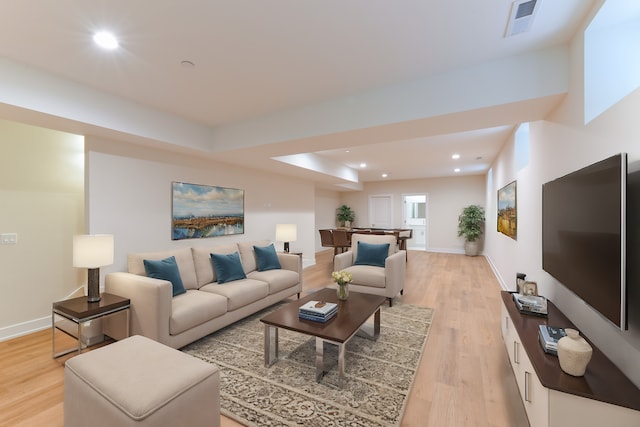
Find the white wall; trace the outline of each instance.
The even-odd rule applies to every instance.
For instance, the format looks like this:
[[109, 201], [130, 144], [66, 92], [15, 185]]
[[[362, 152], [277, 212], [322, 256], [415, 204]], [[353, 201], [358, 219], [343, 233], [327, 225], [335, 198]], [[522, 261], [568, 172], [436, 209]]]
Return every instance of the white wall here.
[[[503, 283], [509, 289], [515, 289], [515, 272], [526, 273], [528, 279], [537, 281], [540, 293], [551, 299], [577, 327], [597, 345], [636, 385], [640, 385], [640, 304], [629, 304], [629, 330], [623, 332], [607, 321], [548, 274], [542, 270], [541, 237], [541, 190], [543, 183], [620, 152], [628, 152], [629, 165], [637, 165], [640, 160], [640, 129], [638, 125], [638, 112], [640, 108], [640, 90], [636, 90], [587, 125], [583, 125], [583, 79], [582, 75], [583, 39], [579, 35], [571, 46], [571, 61], [570, 92], [554, 113], [544, 121], [530, 123], [529, 164], [520, 170], [516, 170], [513, 160], [514, 144], [512, 140], [504, 147], [487, 178], [486, 196], [489, 222], [495, 219], [496, 189], [517, 178], [518, 198], [518, 240], [513, 240], [493, 230], [487, 234], [485, 251]], [[640, 283], [629, 283], [630, 293], [637, 296]], [[636, 264], [637, 260], [629, 259], [627, 263]]]
[[464, 239], [457, 237], [458, 217], [465, 206], [472, 204], [485, 205], [485, 180], [483, 176], [477, 175], [445, 178], [438, 178], [414, 180], [383, 181], [379, 182], [366, 183], [362, 192], [347, 192], [341, 193], [341, 202], [350, 206], [356, 212], [356, 218], [353, 225], [359, 227], [370, 227], [368, 202], [371, 195], [391, 194], [393, 198], [393, 213], [394, 227], [399, 228], [403, 227], [402, 201], [402, 195], [415, 193], [428, 194], [427, 228], [428, 232], [427, 251], [463, 253]]
[[[314, 185], [310, 182], [222, 164], [210, 159], [205, 159], [110, 141], [88, 136], [87, 141], [89, 152], [88, 172], [87, 219], [91, 233], [109, 233], [115, 235], [115, 254], [114, 265], [101, 269], [102, 276], [111, 271], [126, 271], [126, 254], [134, 252], [164, 250], [177, 247], [194, 246], [212, 246], [240, 241], [264, 239], [274, 240], [276, 223], [294, 223], [298, 225], [298, 240], [291, 243], [291, 252], [303, 252], [304, 265], [315, 263]], [[171, 185], [173, 181], [243, 189], [245, 193], [245, 233], [241, 235], [171, 241]], [[282, 242], [276, 242], [276, 248], [282, 250]]]
[[84, 162], [84, 141], [82, 137], [12, 122], [0, 120], [0, 157], [2, 161], [0, 174], [0, 233], [17, 233], [17, 245], [0, 245], [0, 287], [2, 294], [0, 301], [0, 341], [51, 325], [51, 303], [69, 296], [86, 281], [86, 272], [72, 267], [72, 236], [83, 232], [84, 220], [83, 202]]

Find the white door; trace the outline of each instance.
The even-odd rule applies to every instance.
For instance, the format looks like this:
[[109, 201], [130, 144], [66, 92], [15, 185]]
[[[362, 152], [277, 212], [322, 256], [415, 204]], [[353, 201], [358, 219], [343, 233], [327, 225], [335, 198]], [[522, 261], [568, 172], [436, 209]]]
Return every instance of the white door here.
[[420, 249], [425, 250], [427, 246], [427, 232], [428, 202], [428, 198], [426, 194], [407, 194], [403, 196], [403, 228], [409, 228], [413, 230], [412, 235], [412, 239], [408, 240], [407, 247], [413, 249]]
[[374, 228], [393, 228], [393, 195], [371, 195], [369, 198], [369, 210], [370, 226]]

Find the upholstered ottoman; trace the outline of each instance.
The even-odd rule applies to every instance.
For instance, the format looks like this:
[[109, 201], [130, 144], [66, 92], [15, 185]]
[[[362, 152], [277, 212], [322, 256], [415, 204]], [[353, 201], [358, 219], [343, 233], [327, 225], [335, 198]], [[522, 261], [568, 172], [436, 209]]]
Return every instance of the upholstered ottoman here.
[[133, 336], [70, 359], [65, 363], [64, 382], [64, 423], [65, 427], [136, 426], [220, 426], [219, 386], [219, 373], [217, 367], [174, 349], [141, 336]]

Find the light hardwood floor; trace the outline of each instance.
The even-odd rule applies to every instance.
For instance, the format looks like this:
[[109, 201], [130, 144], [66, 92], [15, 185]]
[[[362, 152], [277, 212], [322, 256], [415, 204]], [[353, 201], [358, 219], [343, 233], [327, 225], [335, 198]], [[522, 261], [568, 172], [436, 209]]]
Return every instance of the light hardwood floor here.
[[[432, 426], [475, 426], [510, 427], [529, 426], [501, 338], [500, 325], [501, 310], [500, 287], [485, 258], [451, 254], [410, 251], [404, 296], [395, 300], [405, 303], [434, 308], [435, 314], [427, 344], [405, 412], [401, 427]], [[51, 360], [51, 331], [47, 330], [0, 343], [0, 426], [63, 426], [63, 369], [65, 358]], [[304, 273], [304, 289], [320, 288], [329, 284], [333, 253], [329, 250], [317, 253], [315, 266], [306, 269]], [[222, 427], [241, 426], [222, 416]]]

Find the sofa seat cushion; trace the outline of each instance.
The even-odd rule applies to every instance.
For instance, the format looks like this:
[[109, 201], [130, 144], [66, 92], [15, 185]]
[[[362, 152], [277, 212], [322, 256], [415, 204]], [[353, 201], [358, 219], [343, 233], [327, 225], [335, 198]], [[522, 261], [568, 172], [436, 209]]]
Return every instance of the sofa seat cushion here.
[[300, 277], [298, 273], [290, 270], [274, 269], [275, 270], [261, 271], [254, 271], [248, 274], [247, 277], [253, 279], [263, 281], [268, 283], [270, 295], [297, 285], [299, 282]]
[[386, 288], [386, 281], [385, 268], [365, 265], [355, 265], [349, 267], [344, 270], [350, 272], [352, 275], [352, 283], [365, 286], [369, 286], [379, 288]]
[[222, 284], [214, 283], [201, 287], [199, 291], [208, 292], [223, 296], [227, 298], [227, 310], [232, 311], [245, 306], [259, 300], [267, 297], [269, 293], [269, 287], [268, 283], [262, 281], [246, 278], [248, 279], [238, 280]]
[[169, 334], [176, 335], [220, 316], [227, 312], [227, 299], [220, 295], [194, 290], [189, 290], [184, 294], [178, 295], [172, 299], [172, 311], [170, 319]]

